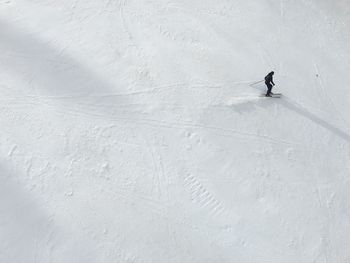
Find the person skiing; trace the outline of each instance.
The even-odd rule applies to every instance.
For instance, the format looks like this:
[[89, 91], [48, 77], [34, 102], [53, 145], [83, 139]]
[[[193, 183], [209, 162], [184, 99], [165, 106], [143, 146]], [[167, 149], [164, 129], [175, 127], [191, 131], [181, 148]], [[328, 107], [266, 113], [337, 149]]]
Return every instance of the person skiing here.
[[266, 75], [265, 78], [265, 83], [266, 85], [268, 90], [267, 91], [266, 95], [267, 97], [271, 97], [272, 91], [271, 93], [272, 87], [276, 84], [273, 81], [273, 79], [274, 71], [272, 71]]

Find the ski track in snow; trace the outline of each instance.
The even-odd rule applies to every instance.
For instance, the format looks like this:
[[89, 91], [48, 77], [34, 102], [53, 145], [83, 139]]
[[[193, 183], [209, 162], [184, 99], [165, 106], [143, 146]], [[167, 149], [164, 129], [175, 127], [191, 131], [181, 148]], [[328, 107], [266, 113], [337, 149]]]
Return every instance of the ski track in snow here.
[[[65, 115], [69, 114], [79, 118], [84, 117], [88, 119], [93, 118], [91, 117], [101, 119], [107, 118], [112, 121], [122, 121], [139, 125], [148, 125], [155, 128], [185, 129], [190, 127], [222, 132], [228, 136], [240, 137], [248, 139], [260, 139], [268, 141], [272, 143], [276, 143], [290, 145], [295, 143], [289, 141], [275, 139], [268, 136], [250, 133], [246, 133], [235, 130], [227, 129], [219, 127], [202, 125], [202, 124], [193, 123], [185, 122], [169, 122], [161, 120], [152, 119], [144, 118], [137, 118], [123, 117], [107, 116], [103, 113], [104, 111], [103, 106], [99, 107], [97, 104], [75, 103], [74, 108], [67, 108], [70, 106], [68, 105], [60, 109], [54, 106], [51, 102], [52, 98], [50, 98], [46, 101], [44, 101], [42, 97], [38, 100], [36, 97], [33, 102], [29, 100], [30, 97], [33, 101], [32, 97], [29, 96], [24, 98], [24, 106], [27, 107], [30, 105], [34, 106], [43, 104], [46, 106], [52, 107], [56, 111], [61, 113]], [[135, 106], [131, 104], [127, 104], [123, 106], [119, 104], [117, 110], [125, 107], [126, 109], [133, 106]], [[14, 97], [10, 99], [16, 99], [17, 105], [20, 101], [18, 97]], [[81, 104], [81, 109], [76, 107]], [[257, 97], [251, 97], [254, 99], [260, 99]], [[67, 97], [67, 99], [71, 99], [73, 97]], [[104, 103], [99, 102], [102, 106]], [[62, 97], [58, 98], [62, 100]], [[13, 107], [13, 104], [10, 106]]]
[[[349, 262], [350, 256], [346, 245], [349, 241], [349, 186], [350, 122], [345, 113], [349, 111], [348, 72], [350, 50], [348, 46], [350, 20], [346, 10], [346, 1], [315, 0], [289, 1], [253, 1], [175, 0], [63, 1], [41, 0], [29, 1], [0, 1], [0, 76], [0, 155], [0, 262], [22, 263], [72, 262], [146, 262], [260, 262]], [[276, 92], [284, 93], [280, 100], [260, 97], [266, 90], [263, 78], [269, 70], [275, 70]]]
[[212, 216], [223, 217], [227, 217], [228, 215], [224, 209], [224, 208], [220, 201], [216, 200], [216, 199], [194, 176], [190, 174], [190, 175], [186, 176], [184, 180], [185, 180], [185, 186], [188, 187], [191, 193], [192, 201], [199, 204], [202, 207], [208, 207], [210, 212]]

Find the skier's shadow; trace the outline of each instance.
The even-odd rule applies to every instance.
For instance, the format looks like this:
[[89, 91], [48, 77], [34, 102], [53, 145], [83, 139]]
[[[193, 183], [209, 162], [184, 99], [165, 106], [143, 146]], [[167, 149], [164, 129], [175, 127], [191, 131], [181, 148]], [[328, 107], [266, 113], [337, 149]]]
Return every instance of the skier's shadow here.
[[280, 99], [276, 100], [276, 103], [312, 121], [325, 129], [329, 131], [348, 142], [350, 142], [350, 135], [335, 126], [324, 120], [312, 113], [301, 105], [295, 102], [291, 99], [287, 97], [282, 97], [282, 99]]
[[[341, 138], [350, 143], [350, 135], [333, 125], [319, 117], [301, 105], [294, 101], [290, 98], [286, 96], [282, 96], [281, 98], [267, 98], [262, 100], [258, 102], [247, 102], [250, 104], [255, 104], [255, 106], [267, 107], [273, 105], [278, 105], [283, 107], [298, 114], [320, 126]], [[252, 109], [251, 105], [240, 105], [238, 111], [249, 108]], [[254, 84], [250, 85], [250, 86], [264, 93], [263, 88], [259, 87], [254, 87]]]

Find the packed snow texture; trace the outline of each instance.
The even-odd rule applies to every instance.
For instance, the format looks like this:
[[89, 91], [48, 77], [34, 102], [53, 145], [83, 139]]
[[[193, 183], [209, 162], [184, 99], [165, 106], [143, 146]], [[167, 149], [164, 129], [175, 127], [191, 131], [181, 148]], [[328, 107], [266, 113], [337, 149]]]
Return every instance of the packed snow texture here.
[[[176, 263], [280, 263], [350, 263], [350, 116], [350, 23], [350, 0], [98, 0], [0, 0], [0, 262], [9, 263]], [[275, 91], [284, 93], [281, 99], [260, 97], [266, 89], [262, 78], [271, 70], [275, 70]]]

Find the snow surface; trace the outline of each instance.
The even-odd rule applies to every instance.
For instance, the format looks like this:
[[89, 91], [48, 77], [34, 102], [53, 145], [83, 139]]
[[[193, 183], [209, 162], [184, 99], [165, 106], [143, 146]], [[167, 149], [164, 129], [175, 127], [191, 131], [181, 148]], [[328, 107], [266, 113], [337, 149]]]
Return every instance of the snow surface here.
[[[219, 263], [278, 263], [343, 263], [350, 262], [350, 116], [350, 44], [350, 0], [101, 0], [0, 0], [0, 263], [76, 263], [80, 262]], [[275, 70], [276, 91], [285, 94], [280, 100], [258, 97], [265, 89], [262, 79], [269, 70]]]

